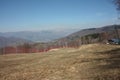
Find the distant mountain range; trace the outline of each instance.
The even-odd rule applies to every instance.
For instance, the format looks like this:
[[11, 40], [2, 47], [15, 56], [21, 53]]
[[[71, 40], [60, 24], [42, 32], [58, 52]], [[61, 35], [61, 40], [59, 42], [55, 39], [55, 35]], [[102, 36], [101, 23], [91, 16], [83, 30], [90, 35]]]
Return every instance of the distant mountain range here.
[[34, 42], [45, 42], [52, 41], [52, 40], [60, 38], [66, 36], [71, 33], [75, 31], [76, 30], [70, 30], [56, 31], [49, 30], [45, 30], [43, 31], [27, 31], [13, 32], [0, 33], [0, 36], [7, 37], [12, 37], [24, 39], [33, 41]]
[[24, 31], [14, 32], [10, 32], [0, 33], [0, 47], [10, 46], [14, 46], [19, 45], [26, 43], [31, 43], [29, 44], [38, 42], [42, 43], [40, 42], [48, 42], [53, 40], [56, 39], [66, 36], [71, 33], [75, 31], [75, 30], [68, 29], [70, 30], [65, 30], [59, 31], [61, 30], [54, 31], [50, 30], [38, 31]]
[[0, 36], [0, 47], [12, 46], [21, 45], [25, 43], [27, 43], [32, 44], [33, 42], [32, 41], [19, 38], [11, 37], [6, 37]]
[[[47, 42], [51, 43], [51, 41], [54, 42], [58, 41], [62, 41], [63, 39], [67, 41], [71, 40], [72, 39], [79, 39], [81, 37], [89, 34], [98, 33], [113, 31], [115, 28], [115, 27], [120, 30], [120, 25], [108, 25], [110, 26], [106, 26], [99, 28], [93, 28], [85, 29], [75, 32], [74, 31], [76, 30], [56, 31], [48, 31], [50, 30], [46, 31], [35, 31], [37, 32], [33, 31], [35, 32], [31, 31], [26, 31], [16, 32], [12, 32], [0, 33], [0, 47], [2, 47], [12, 45], [18, 45], [26, 43], [33, 43], [33, 42], [37, 43], [35, 42], [39, 43], [43, 42]], [[73, 32], [75, 33], [72, 33]], [[71, 33], [73, 34], [70, 34]]]
[[[94, 28], [84, 29], [73, 33], [67, 36], [56, 40], [56, 41], [60, 41], [64, 39], [64, 40], [69, 41], [70, 39], [74, 39], [79, 38], [86, 35], [91, 34], [97, 33], [108, 32], [115, 30], [115, 26], [119, 31], [120, 29], [120, 25], [109, 25], [107, 26], [106, 26], [98, 28]], [[119, 32], [119, 34], [120, 34], [120, 33]]]

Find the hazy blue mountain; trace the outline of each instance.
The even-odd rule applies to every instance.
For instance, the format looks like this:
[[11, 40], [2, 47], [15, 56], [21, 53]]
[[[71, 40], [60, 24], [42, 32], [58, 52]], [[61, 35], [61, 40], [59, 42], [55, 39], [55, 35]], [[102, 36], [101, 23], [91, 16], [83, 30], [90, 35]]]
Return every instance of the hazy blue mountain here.
[[49, 30], [46, 30], [42, 31], [25, 31], [15, 32], [11, 32], [1, 33], [1, 36], [6, 37], [17, 37], [18, 38], [30, 40], [36, 42], [43, 42], [52, 41], [52, 40], [60, 38], [66, 36], [71, 33], [75, 31], [76, 30], [70, 30], [56, 31]]
[[[37, 42], [41, 42], [39, 43], [44, 42], [59, 41], [64, 39], [69, 41], [71, 39], [77, 39], [81, 37], [82, 36], [84, 36], [90, 34], [97, 33], [106, 32], [110, 31], [115, 30], [115, 26], [118, 28], [116, 29], [120, 29], [120, 25], [108, 25], [110, 26], [106, 26], [99, 28], [93, 28], [85, 29], [75, 32], [77, 30], [71, 30], [73, 29], [69, 30], [58, 31], [60, 30], [56, 31], [49, 30], [43, 31], [26, 31], [16, 32], [12, 32], [0, 33], [0, 47], [2, 46], [11, 45], [22, 44], [28, 42], [26, 43], [30, 42], [31, 44], [31, 41]], [[70, 34], [71, 33], [73, 34]]]
[[11, 46], [21, 45], [25, 43], [29, 43], [32, 44], [34, 42], [27, 40], [13, 37], [6, 37], [0, 36], [0, 47]]

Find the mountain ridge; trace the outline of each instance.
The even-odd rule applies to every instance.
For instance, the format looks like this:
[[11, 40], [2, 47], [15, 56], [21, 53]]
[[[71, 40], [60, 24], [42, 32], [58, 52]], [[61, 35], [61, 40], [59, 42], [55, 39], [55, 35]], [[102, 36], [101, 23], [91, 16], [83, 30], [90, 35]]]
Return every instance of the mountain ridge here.
[[66, 36], [71, 33], [75, 31], [76, 30], [70, 30], [58, 31], [48, 30], [44, 30], [42, 31], [24, 31], [12, 32], [8, 32], [0, 33], [0, 36], [7, 37], [16, 37], [29, 40], [36, 42], [45, 42], [52, 41], [52, 40], [60, 38]]
[[21, 45], [25, 43], [27, 43], [32, 44], [33, 42], [29, 40], [19, 38], [13, 37], [6, 37], [0, 36], [0, 47], [13, 46]]
[[120, 29], [120, 25], [107, 25], [109, 26], [105, 26], [97, 28], [93, 28], [83, 29], [79, 31], [73, 33], [65, 37], [58, 39], [57, 40], [70, 38], [79, 37], [85, 36], [85, 35], [97, 33], [108, 32], [115, 30], [115, 26], [119, 31]]

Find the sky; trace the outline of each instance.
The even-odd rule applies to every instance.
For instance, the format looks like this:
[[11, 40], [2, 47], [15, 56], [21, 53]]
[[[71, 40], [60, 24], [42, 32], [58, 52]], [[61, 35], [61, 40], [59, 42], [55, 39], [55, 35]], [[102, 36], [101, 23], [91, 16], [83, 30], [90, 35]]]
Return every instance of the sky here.
[[115, 8], [115, 6], [112, 2], [112, 0], [0, 0], [0, 32], [6, 32], [25, 31], [30, 31], [49, 30], [53, 30], [72, 29], [83, 29], [88, 28], [99, 27], [114, 24], [119, 24], [119, 22], [117, 19], [117, 12]]

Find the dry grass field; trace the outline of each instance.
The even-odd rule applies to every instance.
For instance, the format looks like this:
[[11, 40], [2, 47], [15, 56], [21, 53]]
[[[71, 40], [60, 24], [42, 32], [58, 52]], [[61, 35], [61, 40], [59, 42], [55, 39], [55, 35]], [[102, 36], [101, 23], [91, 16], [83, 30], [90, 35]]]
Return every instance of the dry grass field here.
[[44, 53], [40, 53], [22, 54], [14, 54], [4, 55], [0, 55], [0, 80], [120, 80], [120, 46], [116, 45], [112, 45], [96, 44], [91, 44], [87, 45], [84, 45], [79, 48], [74, 49], [72, 48], [67, 48], [51, 50], [48, 52]]

